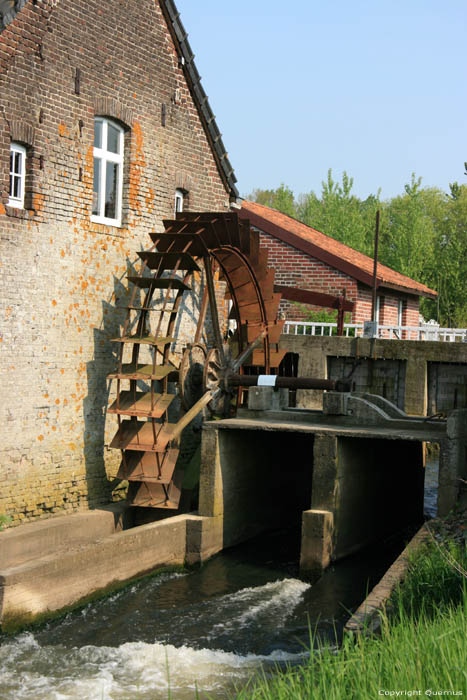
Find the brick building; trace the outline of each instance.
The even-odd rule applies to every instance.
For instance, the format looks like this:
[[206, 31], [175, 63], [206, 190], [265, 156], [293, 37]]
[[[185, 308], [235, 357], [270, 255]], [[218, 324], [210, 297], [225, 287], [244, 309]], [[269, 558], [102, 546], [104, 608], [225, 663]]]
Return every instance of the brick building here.
[[[341, 295], [344, 289], [348, 301], [355, 302], [351, 322], [358, 323], [371, 319], [373, 272], [373, 259], [322, 233], [282, 213], [260, 204], [243, 200], [240, 215], [245, 218], [260, 232], [261, 244], [269, 249], [269, 265], [276, 269], [276, 284], [322, 292], [335, 296]], [[377, 269], [377, 301], [379, 325], [419, 326], [419, 302], [421, 296], [435, 298], [438, 294], [424, 285], [379, 263]], [[288, 320], [303, 320], [306, 315], [302, 306], [283, 300], [281, 309]]]
[[126, 273], [137, 263], [136, 251], [149, 247], [149, 232], [163, 230], [162, 218], [173, 218], [175, 207], [196, 211], [227, 211], [236, 195], [235, 179], [197, 72], [186, 36], [172, 0], [3, 0], [0, 9], [0, 283], [3, 317], [0, 332], [1, 379], [0, 512], [18, 521], [108, 500], [112, 484], [108, 479], [119, 460], [118, 452], [105, 449], [115, 425], [107, 427], [104, 418], [109, 395], [106, 376], [115, 366], [115, 345], [108, 340], [119, 335], [127, 296]]

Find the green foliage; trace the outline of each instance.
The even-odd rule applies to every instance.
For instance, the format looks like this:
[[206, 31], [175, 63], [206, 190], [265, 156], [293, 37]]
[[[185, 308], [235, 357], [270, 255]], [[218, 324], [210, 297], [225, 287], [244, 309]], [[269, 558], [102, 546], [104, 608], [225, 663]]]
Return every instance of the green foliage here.
[[10, 516], [3, 514], [0, 513], [0, 532], [8, 525], [11, 523], [12, 519]]
[[268, 206], [292, 217], [296, 217], [296, 209], [293, 191], [287, 186], [282, 184], [275, 190], [263, 190], [257, 189], [247, 196], [247, 199]]
[[306, 306], [297, 302], [292, 302], [293, 305], [299, 308], [303, 315], [303, 320], [307, 322], [324, 323], [337, 323], [337, 310], [331, 310], [333, 309], [325, 310], [327, 309], [319, 310], [311, 310]]
[[424, 548], [418, 551], [410, 563], [406, 578], [395, 594], [395, 605], [398, 617], [402, 616], [417, 619], [422, 615], [432, 619], [441, 611], [447, 610], [454, 605], [461, 605], [466, 592], [461, 571], [467, 569], [467, 549], [451, 540], [436, 544], [431, 542]]
[[390, 625], [384, 620], [381, 638], [361, 636], [354, 642], [350, 637], [346, 637], [341, 648], [337, 653], [331, 648], [322, 648], [303, 666], [290, 667], [286, 672], [255, 682], [235, 696], [237, 700], [295, 700], [309, 698], [331, 698], [335, 700], [378, 698], [381, 690], [398, 691], [420, 690], [422, 696], [431, 689], [442, 689], [461, 692], [466, 686], [465, 660], [467, 652], [467, 594], [464, 594], [463, 606], [449, 608], [433, 620], [423, 616], [418, 621], [402, 618], [395, 624]]
[[[420, 690], [422, 696], [432, 689], [462, 692], [466, 685], [465, 659], [467, 654], [467, 589], [462, 576], [456, 573], [433, 545], [413, 560], [405, 582], [395, 595], [395, 611], [390, 618], [383, 615], [381, 637], [361, 635], [355, 639], [346, 635], [339, 650], [317, 645], [317, 652], [311, 652], [308, 660], [301, 666], [290, 667], [271, 676], [252, 680], [250, 684], [236, 695], [236, 700], [295, 700], [299, 698], [331, 698], [335, 700], [347, 700], [351, 698], [378, 698], [382, 691], [404, 691]], [[459, 548], [452, 551], [460, 561], [466, 562], [465, 551]], [[421, 599], [425, 604], [416, 603]]]
[[335, 182], [330, 169], [319, 195], [314, 192], [300, 195], [296, 200], [291, 189], [283, 184], [275, 190], [255, 190], [249, 198], [283, 212], [369, 256], [373, 256], [376, 210], [381, 211], [379, 261], [439, 292], [438, 300], [421, 299], [421, 312], [427, 318], [436, 318], [441, 325], [447, 327], [467, 327], [467, 185], [451, 184], [449, 195], [438, 189], [422, 187], [422, 179], [412, 174], [410, 182], [405, 185], [403, 194], [384, 201], [380, 200], [380, 190], [363, 200], [352, 194], [353, 179], [344, 171], [341, 182]]
[[370, 195], [366, 200], [362, 201], [352, 194], [353, 180], [344, 170], [341, 183], [335, 182], [332, 176], [332, 171], [328, 170], [327, 180], [322, 182], [322, 191], [319, 197], [313, 192], [300, 196], [297, 208], [298, 218], [308, 225], [331, 236], [364, 253], [371, 254], [373, 240], [376, 210], [380, 207], [379, 192], [375, 195]]

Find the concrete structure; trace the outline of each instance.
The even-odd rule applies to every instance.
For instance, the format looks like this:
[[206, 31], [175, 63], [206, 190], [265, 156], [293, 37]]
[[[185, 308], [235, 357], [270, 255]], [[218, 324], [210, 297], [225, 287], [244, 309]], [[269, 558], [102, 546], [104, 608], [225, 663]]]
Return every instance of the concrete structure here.
[[85, 601], [88, 596], [105, 593], [132, 579], [160, 569], [198, 563], [212, 552], [209, 542], [214, 523], [193, 514], [176, 516], [133, 528], [132, 521], [134, 510], [123, 504], [116, 504], [110, 507], [64, 516], [52, 517], [45, 521], [29, 523], [0, 534], [0, 625], [3, 630], [11, 629], [68, 607], [73, 607]]
[[460, 498], [467, 475], [467, 410], [454, 411], [446, 422], [409, 417], [382, 398], [328, 393], [324, 412], [291, 409], [280, 411], [249, 411], [231, 419], [204, 425], [199, 515], [215, 520], [218, 540], [210, 545], [218, 550], [233, 545], [261, 531], [302, 516], [301, 571], [318, 574], [333, 560], [337, 560], [401, 528], [421, 521], [423, 512], [423, 442], [428, 441], [440, 443], [440, 465], [438, 507], [440, 515], [446, 514]]
[[[236, 197], [235, 179], [193, 61], [193, 56], [173, 0], [129, 0], [123, 4], [107, 0], [3, 0], [0, 8], [6, 21], [0, 25], [0, 198], [0, 291], [3, 314], [0, 333], [1, 376], [0, 439], [0, 513], [13, 517], [13, 524], [111, 501], [119, 455], [106, 449], [115, 430], [112, 420], [105, 424], [105, 408], [108, 403], [107, 374], [115, 368], [116, 349], [109, 339], [119, 336], [127, 293], [126, 273], [135, 269], [136, 251], [148, 247], [150, 231], [163, 231], [162, 219], [173, 217], [176, 193], [182, 191], [185, 211], [229, 211], [230, 200]], [[177, 328], [179, 341], [191, 336], [191, 326]], [[96, 173], [105, 171], [109, 186], [106, 190]], [[107, 150], [103, 148], [102, 131], [107, 129]]]
[[[282, 213], [260, 204], [243, 200], [240, 215], [249, 219], [252, 225], [260, 231], [261, 244], [269, 250], [269, 264], [276, 269], [276, 284], [322, 292], [336, 296], [345, 291], [347, 299], [355, 303], [352, 321], [356, 323], [371, 319], [373, 271], [373, 259], [332, 238]], [[377, 276], [379, 320], [379, 325], [394, 325], [419, 326], [419, 296], [435, 298], [438, 293], [382, 264], [378, 264]], [[302, 307], [284, 300], [280, 308], [288, 320], [303, 320], [305, 315]]]
[[391, 597], [397, 586], [401, 584], [415, 553], [425, 545], [430, 538], [430, 533], [424, 524], [391, 566], [386, 573], [351, 617], [345, 625], [345, 631], [352, 634], [373, 634], [381, 628], [383, 616], [390, 613], [391, 603]]
[[[298, 376], [335, 379], [352, 374], [353, 390], [381, 395], [394, 403], [408, 414], [421, 415], [448, 414], [451, 410], [467, 408], [467, 343], [441, 343], [433, 341], [394, 341], [379, 339], [282, 335], [281, 347], [286, 349], [295, 356]], [[297, 394], [297, 407], [319, 409], [322, 405], [323, 392], [299, 390]]]
[[440, 443], [439, 513], [446, 514], [458, 500], [467, 477], [467, 410], [454, 411], [444, 423], [409, 417], [381, 397], [327, 393], [324, 412], [291, 409], [263, 410], [257, 395], [250, 402], [260, 408], [245, 410], [238, 418], [205, 423], [203, 430], [199, 511], [133, 527], [134, 510], [121, 505], [25, 525], [0, 535], [0, 620], [5, 629], [83, 602], [88, 595], [104, 592], [131, 579], [163, 567], [198, 564], [223, 549], [269, 529], [302, 520], [301, 571], [315, 578], [332, 562], [422, 519], [423, 493], [423, 441], [428, 440]]

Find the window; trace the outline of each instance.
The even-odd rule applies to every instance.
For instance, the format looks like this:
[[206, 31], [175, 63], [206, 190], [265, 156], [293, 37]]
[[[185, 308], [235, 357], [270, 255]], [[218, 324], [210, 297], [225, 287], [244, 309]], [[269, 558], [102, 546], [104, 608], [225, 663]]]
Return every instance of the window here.
[[384, 306], [384, 296], [377, 296], [376, 301], [376, 320], [378, 324], [382, 324], [383, 322]]
[[94, 162], [92, 220], [96, 222], [116, 226], [121, 226], [122, 194], [124, 139], [124, 132], [120, 126], [108, 119], [102, 118], [96, 118], [94, 124]]
[[405, 300], [399, 298], [398, 303], [398, 326], [403, 326], [404, 324], [404, 320], [406, 304]]
[[178, 212], [182, 212], [184, 207], [184, 191], [181, 189], [176, 189], [175, 198], [175, 216]]
[[24, 208], [25, 185], [26, 167], [26, 148], [16, 143], [11, 143], [10, 150], [10, 163], [9, 186], [9, 195], [8, 206], [19, 208]]

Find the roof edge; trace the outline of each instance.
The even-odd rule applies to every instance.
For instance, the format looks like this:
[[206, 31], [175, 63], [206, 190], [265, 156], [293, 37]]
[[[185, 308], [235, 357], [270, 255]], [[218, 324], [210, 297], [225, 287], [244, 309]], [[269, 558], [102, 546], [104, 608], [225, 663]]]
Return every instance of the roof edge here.
[[201, 84], [201, 78], [197, 70], [194, 60], [194, 55], [188, 41], [188, 35], [181, 21], [179, 13], [173, 0], [160, 0], [160, 5], [176, 48], [181, 60], [180, 63], [199, 114], [223, 181], [230, 193], [231, 200], [239, 198], [239, 192], [235, 184], [237, 180], [232, 166], [230, 162], [211, 108], [206, 94]]
[[[251, 225], [279, 239], [297, 249], [325, 263], [371, 288], [373, 287], [373, 276], [357, 266], [310, 242], [304, 240], [299, 236], [264, 218], [259, 214], [243, 208], [239, 210], [239, 216], [250, 221]], [[384, 287], [415, 296], [436, 299], [438, 294], [433, 290], [423, 291], [388, 282], [377, 276], [377, 287]]]
[[[312, 256], [367, 285], [372, 287], [373, 281], [372, 276], [366, 273], [356, 266], [347, 262], [312, 243], [305, 241], [295, 234], [284, 229], [255, 213], [241, 209], [238, 215], [245, 219], [249, 219], [251, 225], [275, 237], [307, 254]], [[382, 280], [377, 280], [379, 286]]]
[[397, 285], [386, 281], [384, 281], [379, 285], [382, 289], [386, 288], [391, 290], [403, 292], [412, 296], [422, 297], [421, 296], [434, 300], [438, 299], [438, 293], [433, 290], [430, 292], [415, 291], [414, 289], [401, 285]]

